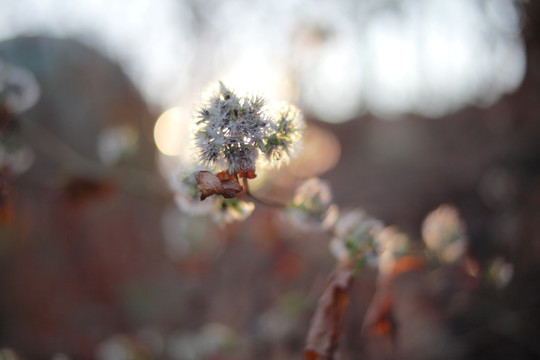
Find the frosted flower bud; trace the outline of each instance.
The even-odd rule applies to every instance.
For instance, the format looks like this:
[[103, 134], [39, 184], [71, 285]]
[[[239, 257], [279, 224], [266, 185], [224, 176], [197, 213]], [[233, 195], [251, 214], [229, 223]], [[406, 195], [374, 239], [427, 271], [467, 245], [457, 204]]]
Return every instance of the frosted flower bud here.
[[[348, 250], [350, 259], [354, 259], [358, 254], [369, 255], [375, 252], [375, 240], [381, 231], [383, 227], [381, 222], [368, 216], [366, 213], [360, 210], [353, 210], [340, 215], [334, 227], [334, 238], [333, 242], [341, 242], [344, 248]], [[332, 247], [337, 248], [335, 244]], [[339, 257], [343, 257], [342, 253]]]
[[271, 112], [263, 97], [240, 97], [221, 83], [219, 87], [208, 99], [199, 110], [194, 135], [199, 157], [202, 163], [220, 170], [243, 177], [251, 178], [255, 177], [256, 163], [261, 155], [271, 163], [276, 163], [285, 159], [293, 153], [303, 130], [302, 119], [300, 112], [292, 106], [282, 106], [278, 112]]
[[431, 253], [442, 263], [454, 263], [461, 260], [465, 252], [467, 244], [465, 225], [460, 217], [457, 209], [450, 205], [442, 205], [430, 213], [425, 219], [422, 226], [422, 236], [427, 249]]
[[394, 225], [383, 229], [376, 238], [376, 245], [378, 256], [378, 266], [380, 274], [389, 274], [392, 270], [397, 260], [410, 253], [411, 243], [409, 237], [404, 233], [398, 230]]
[[292, 105], [284, 102], [280, 107], [273, 111], [273, 117], [274, 121], [269, 124], [273, 132], [266, 140], [264, 153], [265, 157], [269, 164], [278, 166], [289, 161], [293, 157], [300, 147], [302, 135], [305, 129], [302, 113], [297, 108]]
[[240, 97], [220, 83], [220, 89], [212, 95], [199, 111], [195, 136], [200, 158], [205, 163], [227, 169], [231, 173], [247, 172], [255, 169], [255, 162], [259, 154], [260, 148], [264, 146], [264, 139], [268, 131], [268, 120], [263, 110], [265, 103], [263, 99], [258, 97], [252, 98]]
[[251, 215], [255, 207], [254, 203], [241, 200], [235, 198], [231, 199], [219, 198], [214, 209], [212, 213], [212, 217], [215, 222], [221, 225], [227, 224], [236, 221], [242, 221]]
[[500, 257], [496, 257], [489, 265], [486, 274], [487, 281], [493, 284], [499, 289], [506, 287], [510, 282], [513, 276], [514, 272], [514, 268], [513, 264], [506, 261]]
[[328, 220], [337, 218], [337, 207], [332, 204], [332, 194], [328, 183], [317, 178], [311, 178], [306, 181], [297, 188], [293, 200], [286, 208], [286, 212], [292, 222], [301, 228], [318, 228], [318, 229], [330, 227], [333, 224]]

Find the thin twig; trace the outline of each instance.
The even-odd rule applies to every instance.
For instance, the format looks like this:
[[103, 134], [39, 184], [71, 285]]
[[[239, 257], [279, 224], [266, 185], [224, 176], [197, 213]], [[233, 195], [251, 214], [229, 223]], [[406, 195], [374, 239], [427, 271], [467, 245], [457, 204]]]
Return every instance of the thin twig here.
[[252, 193], [250, 190], [247, 178], [242, 178], [244, 190], [247, 195], [255, 201], [263, 205], [271, 207], [282, 208], [282, 209], [288, 206], [284, 203], [270, 200], [266, 199], [262, 199]]

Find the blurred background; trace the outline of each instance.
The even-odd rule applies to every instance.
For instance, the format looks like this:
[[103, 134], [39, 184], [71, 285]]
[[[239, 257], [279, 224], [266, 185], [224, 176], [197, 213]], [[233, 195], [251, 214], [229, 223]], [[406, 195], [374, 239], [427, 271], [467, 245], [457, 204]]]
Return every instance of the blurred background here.
[[314, 308], [334, 263], [325, 234], [294, 228], [278, 210], [258, 205], [248, 220], [225, 225], [215, 224], [210, 217], [179, 209], [170, 183], [192, 151], [188, 128], [205, 87], [220, 80], [239, 93], [261, 94], [272, 101], [290, 101], [303, 110], [308, 125], [303, 148], [291, 165], [257, 177], [253, 191], [287, 202], [302, 179], [318, 176], [330, 183], [336, 204], [343, 209], [361, 208], [387, 225], [396, 224], [414, 242], [421, 242], [423, 218], [441, 204], [454, 204], [467, 226], [468, 256], [478, 269], [474, 287], [463, 281], [450, 266], [398, 282], [395, 288], [396, 309], [402, 314], [394, 335], [361, 333], [363, 317], [377, 287], [376, 272], [367, 268], [356, 278], [342, 337], [341, 359], [536, 359], [540, 357], [540, 118], [540, 5], [534, 1], [490, 0], [291, 0], [287, 1], [143, 0], [122, 1], [0, 0], [0, 349], [1, 359], [299, 359]]

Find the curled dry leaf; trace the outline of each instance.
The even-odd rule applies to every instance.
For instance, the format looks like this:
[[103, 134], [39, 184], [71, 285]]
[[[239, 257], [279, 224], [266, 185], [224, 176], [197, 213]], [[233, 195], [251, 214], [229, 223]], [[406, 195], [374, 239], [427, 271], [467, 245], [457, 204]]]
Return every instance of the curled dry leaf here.
[[234, 198], [239, 193], [243, 190], [242, 186], [234, 179], [227, 178], [221, 179], [218, 177], [207, 171], [201, 171], [196, 174], [196, 179], [198, 187], [201, 193], [200, 197], [201, 201], [212, 195], [221, 195], [226, 198]]
[[393, 311], [393, 295], [387, 287], [379, 287], [376, 292], [367, 310], [365, 315], [362, 329], [363, 335], [374, 335], [380, 337], [389, 338], [393, 345], [395, 341], [396, 327]]
[[404, 256], [398, 259], [395, 264], [390, 277], [389, 281], [401, 274], [413, 271], [423, 272], [427, 267], [427, 262], [424, 257], [420, 256], [408, 255], [410, 256]]
[[365, 315], [363, 326], [363, 332], [369, 331], [371, 334], [390, 338], [394, 343], [396, 332], [396, 326], [393, 315], [393, 308], [394, 298], [391, 289], [391, 285], [396, 277], [402, 274], [415, 271], [420, 272], [424, 271], [427, 266], [427, 262], [423, 257], [409, 255], [411, 256], [404, 256], [396, 260], [392, 270], [389, 274], [380, 278], [375, 295]]
[[309, 360], [333, 360], [338, 346], [338, 341], [341, 331], [343, 317], [349, 303], [350, 290], [353, 276], [351, 269], [338, 269], [330, 275], [325, 289], [319, 300], [316, 311], [313, 317], [308, 335], [304, 352], [304, 359]]
[[230, 173], [227, 171], [222, 171], [216, 174], [217, 178], [221, 180], [221, 181], [228, 180], [236, 180], [236, 176], [234, 173]]

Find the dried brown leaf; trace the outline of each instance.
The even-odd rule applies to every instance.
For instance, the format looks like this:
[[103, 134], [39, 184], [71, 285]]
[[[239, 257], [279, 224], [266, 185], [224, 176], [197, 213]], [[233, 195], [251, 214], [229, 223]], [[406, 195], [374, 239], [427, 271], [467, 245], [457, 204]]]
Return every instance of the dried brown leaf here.
[[218, 172], [216, 176], [221, 180], [235, 180], [237, 177], [237, 175], [233, 173], [232, 174], [227, 171]]
[[222, 195], [226, 198], [233, 198], [244, 189], [243, 188], [236, 180], [225, 180], [221, 182], [223, 190], [224, 191], [220, 194]]
[[378, 289], [378, 290], [369, 307], [367, 310], [364, 318], [363, 331], [369, 331], [369, 334], [390, 338], [393, 342], [395, 335], [395, 325], [393, 313], [393, 297], [388, 288]]
[[408, 255], [410, 256], [404, 256], [398, 259], [397, 260], [391, 273], [391, 277], [390, 281], [399, 275], [407, 272], [416, 271], [422, 272], [426, 269], [427, 265], [425, 258], [418, 256]]
[[248, 169], [246, 170], [240, 169], [238, 173], [238, 176], [241, 178], [253, 179], [256, 178], [255, 170], [253, 169]]
[[319, 300], [315, 313], [312, 320], [306, 343], [306, 347], [304, 353], [304, 359], [309, 360], [333, 360], [338, 346], [338, 341], [341, 331], [343, 317], [348, 306], [349, 302], [350, 290], [352, 282], [352, 271], [348, 269], [337, 269], [330, 275], [325, 289]]
[[423, 257], [410, 255], [401, 257], [397, 259], [390, 273], [380, 278], [377, 291], [367, 311], [364, 319], [363, 330], [375, 335], [390, 338], [394, 341], [396, 330], [393, 315], [393, 304], [394, 300], [391, 290], [391, 285], [396, 277], [404, 273], [415, 271], [421, 272], [424, 271], [427, 265], [426, 261]]
[[221, 179], [218, 177], [207, 171], [201, 171], [196, 174], [196, 179], [201, 195], [200, 197], [201, 201], [212, 195], [221, 195], [226, 198], [233, 198], [244, 189], [242, 187], [235, 179]]

